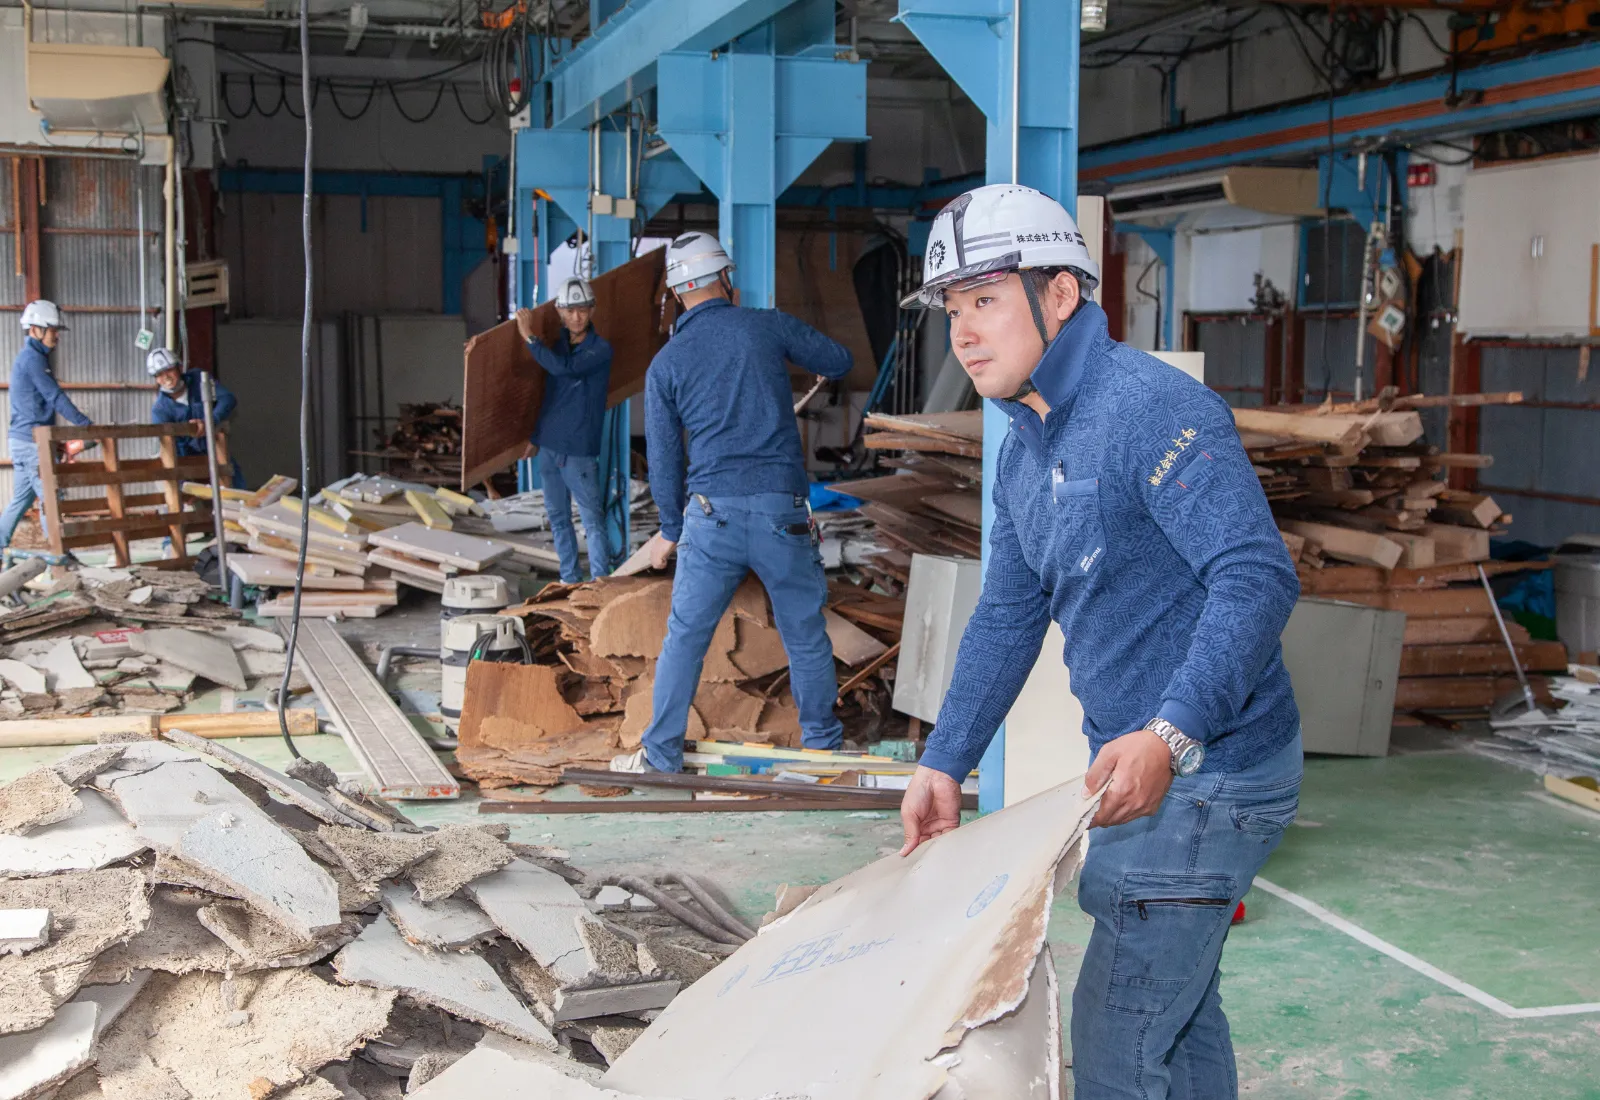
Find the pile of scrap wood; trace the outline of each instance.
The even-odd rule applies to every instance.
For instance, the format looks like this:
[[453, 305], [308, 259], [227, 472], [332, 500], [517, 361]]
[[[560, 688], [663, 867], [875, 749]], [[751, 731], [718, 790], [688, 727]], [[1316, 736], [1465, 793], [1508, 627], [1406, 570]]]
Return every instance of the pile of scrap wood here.
[[[1504, 531], [1511, 520], [1490, 497], [1449, 488], [1443, 476], [1451, 469], [1482, 469], [1492, 464], [1492, 455], [1444, 453], [1422, 441], [1423, 428], [1417, 408], [1450, 405], [1511, 404], [1521, 402], [1521, 393], [1395, 398], [1389, 407], [1321, 406], [1234, 409], [1236, 423], [1296, 564], [1315, 570], [1332, 561], [1385, 568], [1414, 568], [1488, 560], [1490, 534]], [[1170, 470], [1159, 467], [1152, 477], [1171, 476], [1191, 440], [1175, 440]]]
[[682, 875], [607, 886], [566, 864], [558, 850], [507, 842], [507, 827], [455, 825], [420, 831], [386, 805], [338, 786], [289, 777], [214, 743], [176, 731], [166, 738], [88, 746], [0, 788], [0, 1097], [122, 1097], [396, 1098], [420, 1088], [488, 1037], [553, 1074], [591, 1081], [626, 1050], [661, 1009], [753, 934], [699, 882]]
[[[309, 508], [302, 611], [314, 615], [376, 616], [398, 603], [398, 583], [438, 593], [450, 577], [487, 571], [526, 576], [536, 566], [551, 567], [554, 555], [524, 538], [493, 532], [478, 501], [450, 489], [358, 475], [332, 484], [313, 497], [308, 507], [297, 497], [285, 496], [261, 507], [244, 500], [224, 500], [225, 517], [239, 529], [231, 538], [246, 549], [228, 554], [228, 569], [248, 585], [292, 590], [301, 543], [302, 508]], [[258, 612], [267, 617], [289, 616], [293, 598], [286, 593], [260, 602]]]
[[448, 401], [442, 403], [400, 404], [398, 423], [386, 438], [380, 437], [378, 451], [361, 453], [384, 460], [384, 473], [389, 477], [434, 486], [454, 486], [459, 482], [461, 470], [461, 409]]
[[896, 471], [890, 475], [830, 484], [829, 488], [865, 501], [859, 512], [874, 522], [876, 539], [888, 550], [862, 565], [864, 571], [903, 588], [909, 576], [910, 555], [917, 553], [977, 558], [981, 556], [982, 412], [965, 412], [894, 416], [875, 414], [866, 417], [865, 447], [873, 450], [902, 452], [896, 457], [881, 457], [878, 464]]
[[[1514, 667], [1499, 630], [1491, 600], [1477, 570], [1492, 575], [1549, 567], [1549, 563], [1497, 562], [1385, 570], [1372, 566], [1336, 565], [1301, 572], [1301, 594], [1404, 612], [1407, 616], [1395, 703], [1398, 724], [1449, 724], [1457, 717], [1484, 714], [1502, 695], [1519, 690]], [[1565, 648], [1558, 642], [1532, 640], [1524, 627], [1507, 619], [1506, 626], [1516, 648], [1517, 658], [1541, 698], [1549, 699], [1547, 681], [1537, 673], [1563, 671], [1568, 663]]]
[[[566, 765], [605, 767], [615, 755], [636, 750], [651, 718], [655, 662], [664, 642], [671, 600], [671, 580], [638, 576], [609, 578], [572, 586], [552, 585], [528, 602], [501, 613], [522, 618], [536, 664], [525, 666], [473, 662], [469, 669], [456, 761], [464, 774], [486, 787], [555, 785]], [[688, 720], [687, 739], [756, 742], [782, 747], [800, 746], [799, 714], [788, 681], [788, 660], [763, 587], [751, 576], [737, 590], [712, 639]], [[844, 687], [841, 716], [848, 724], [869, 728], [888, 708], [880, 674], [899, 632], [901, 603], [852, 589], [836, 597], [838, 609], [825, 612]]]

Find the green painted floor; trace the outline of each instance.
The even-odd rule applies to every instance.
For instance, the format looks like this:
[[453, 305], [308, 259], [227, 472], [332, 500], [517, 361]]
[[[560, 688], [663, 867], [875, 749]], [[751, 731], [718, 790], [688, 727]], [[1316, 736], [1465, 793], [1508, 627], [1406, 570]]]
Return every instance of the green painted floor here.
[[[1376, 760], [1308, 760], [1299, 821], [1264, 870], [1264, 877], [1323, 906], [1386, 941], [1518, 1008], [1600, 1002], [1600, 816], [1546, 796], [1536, 777], [1466, 753], [1430, 750]], [[1257, 888], [1247, 899], [1248, 919], [1233, 930], [1223, 958], [1223, 999], [1232, 1023], [1244, 1095], [1291, 1100], [1337, 1098], [1600, 1100], [1600, 1013], [1531, 1019], [1506, 1019]], [[713, 882], [749, 918], [762, 914], [780, 884], [824, 882], [898, 849], [898, 820], [880, 812], [798, 814], [602, 815], [503, 815], [517, 839], [564, 847], [578, 866], [594, 871], [684, 869]], [[1089, 928], [1069, 891], [1055, 904], [1051, 934], [1066, 999]], [[407, 806], [419, 823], [482, 819], [474, 800]], [[304, 752], [348, 773], [355, 765], [339, 738], [298, 738]], [[63, 753], [54, 749], [0, 752], [0, 781]], [[254, 737], [229, 744], [279, 767], [288, 757], [281, 741]]]

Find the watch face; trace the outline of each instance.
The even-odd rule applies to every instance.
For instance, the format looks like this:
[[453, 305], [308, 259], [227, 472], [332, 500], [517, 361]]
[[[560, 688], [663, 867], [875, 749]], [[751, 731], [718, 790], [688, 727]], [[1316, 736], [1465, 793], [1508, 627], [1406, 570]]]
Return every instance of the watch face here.
[[1202, 746], [1197, 743], [1186, 748], [1179, 756], [1177, 771], [1179, 776], [1187, 777], [1197, 772], [1203, 760], [1204, 750]]

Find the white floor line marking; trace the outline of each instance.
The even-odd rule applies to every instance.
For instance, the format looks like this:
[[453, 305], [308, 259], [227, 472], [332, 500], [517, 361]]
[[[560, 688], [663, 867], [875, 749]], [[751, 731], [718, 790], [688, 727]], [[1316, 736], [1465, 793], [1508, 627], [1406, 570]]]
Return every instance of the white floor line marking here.
[[1268, 893], [1297, 907], [1324, 923], [1506, 1018], [1521, 1019], [1592, 1013], [1600, 1013], [1600, 1003], [1587, 1003], [1525, 1008], [1517, 1008], [1393, 945], [1307, 898], [1257, 876], [1253, 884]]

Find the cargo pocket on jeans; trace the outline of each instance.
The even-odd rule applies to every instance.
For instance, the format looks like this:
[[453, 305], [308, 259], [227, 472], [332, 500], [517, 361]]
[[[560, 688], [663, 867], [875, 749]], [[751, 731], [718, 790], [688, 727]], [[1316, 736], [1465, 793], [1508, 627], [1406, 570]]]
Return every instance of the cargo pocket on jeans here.
[[1256, 834], [1269, 838], [1277, 836], [1292, 823], [1296, 816], [1298, 807], [1297, 794], [1254, 803], [1236, 804], [1231, 808], [1231, 817], [1236, 828], [1244, 832]]
[[1184, 987], [1195, 978], [1198, 965], [1215, 937], [1225, 932], [1230, 919], [1234, 882], [1231, 876], [1210, 874], [1171, 874], [1131, 872], [1123, 876], [1119, 889], [1116, 937], [1107, 1004], [1109, 1009], [1153, 1015], [1167, 1011]]

